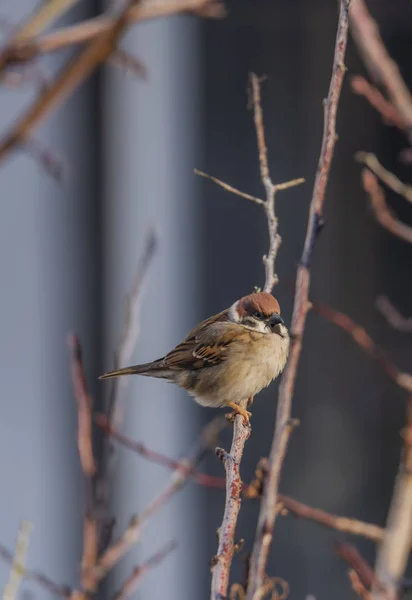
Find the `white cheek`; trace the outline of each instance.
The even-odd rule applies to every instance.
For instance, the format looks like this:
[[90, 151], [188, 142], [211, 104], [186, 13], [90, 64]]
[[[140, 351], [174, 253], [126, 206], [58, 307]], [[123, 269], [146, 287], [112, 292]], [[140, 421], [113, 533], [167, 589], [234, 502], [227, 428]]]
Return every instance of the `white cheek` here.
[[240, 319], [239, 320], [239, 315], [237, 310], [239, 301], [236, 301], [229, 309], [229, 319], [233, 322], [238, 323]]

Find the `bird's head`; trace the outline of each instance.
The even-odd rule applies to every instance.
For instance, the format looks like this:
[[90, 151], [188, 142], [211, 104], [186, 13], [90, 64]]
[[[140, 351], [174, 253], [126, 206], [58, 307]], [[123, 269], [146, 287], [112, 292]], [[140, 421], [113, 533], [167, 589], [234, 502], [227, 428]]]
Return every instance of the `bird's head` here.
[[276, 334], [283, 338], [288, 337], [288, 331], [280, 314], [280, 307], [278, 302], [271, 294], [264, 292], [253, 293], [242, 298], [233, 304], [229, 310], [229, 317], [232, 321], [252, 330], [267, 334]]

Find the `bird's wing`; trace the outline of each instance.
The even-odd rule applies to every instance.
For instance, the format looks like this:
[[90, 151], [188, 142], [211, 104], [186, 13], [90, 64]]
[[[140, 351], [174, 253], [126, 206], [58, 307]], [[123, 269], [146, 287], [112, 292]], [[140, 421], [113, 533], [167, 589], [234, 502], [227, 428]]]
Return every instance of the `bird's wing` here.
[[174, 370], [186, 369], [195, 370], [216, 365], [227, 359], [228, 346], [234, 339], [238, 337], [240, 328], [229, 321], [228, 314], [226, 310], [204, 321], [189, 333], [183, 342], [178, 345], [165, 356], [162, 362], [165, 367]]

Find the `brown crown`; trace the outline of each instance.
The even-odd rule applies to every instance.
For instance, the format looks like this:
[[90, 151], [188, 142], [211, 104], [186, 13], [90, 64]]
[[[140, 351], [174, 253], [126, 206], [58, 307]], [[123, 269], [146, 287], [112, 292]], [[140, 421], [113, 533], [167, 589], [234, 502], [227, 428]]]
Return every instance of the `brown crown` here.
[[260, 312], [269, 317], [275, 314], [280, 314], [280, 307], [276, 299], [271, 294], [263, 292], [251, 294], [240, 299], [238, 305], [237, 310], [240, 317], [243, 317], [254, 313], [255, 312]]

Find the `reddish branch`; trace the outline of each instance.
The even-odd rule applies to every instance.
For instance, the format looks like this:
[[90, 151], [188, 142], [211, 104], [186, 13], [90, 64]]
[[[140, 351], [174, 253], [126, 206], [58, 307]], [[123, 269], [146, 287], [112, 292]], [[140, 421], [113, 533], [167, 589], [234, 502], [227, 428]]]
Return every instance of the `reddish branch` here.
[[371, 589], [373, 585], [380, 585], [372, 568], [362, 556], [357, 549], [357, 548], [350, 544], [339, 542], [335, 542], [335, 550], [338, 556], [344, 560], [356, 573], [361, 583], [367, 590]]
[[92, 585], [87, 591], [93, 592], [99, 583], [113, 567], [140, 538], [143, 527], [150, 518], [167, 504], [174, 494], [178, 492], [190, 476], [198, 463], [203, 457], [206, 451], [216, 444], [217, 437], [225, 424], [225, 418], [216, 418], [205, 427], [194, 448], [187, 458], [179, 462], [177, 469], [173, 472], [164, 490], [145, 508], [141, 514], [132, 518], [128, 526], [121, 536], [106, 549], [100, 557], [90, 576]]
[[385, 47], [375, 20], [371, 17], [364, 0], [353, 0], [350, 10], [351, 31], [368, 71], [377, 84], [382, 85], [385, 89], [394, 108], [397, 112], [400, 120], [403, 124], [403, 130], [412, 146], [412, 97], [402, 77], [397, 64], [392, 60]]
[[250, 563], [249, 582], [247, 596], [249, 600], [258, 600], [265, 576], [266, 566], [277, 512], [276, 508], [280, 474], [290, 434], [291, 408], [295, 380], [299, 361], [307, 313], [309, 309], [310, 263], [315, 242], [323, 221], [322, 216], [326, 188], [336, 140], [336, 114], [345, 71], [344, 61], [347, 41], [349, 0], [341, 0], [340, 11], [332, 73], [328, 97], [325, 103], [325, 123], [321, 151], [310, 208], [307, 233], [301, 261], [298, 268], [294, 306], [291, 329], [292, 341], [288, 362], [280, 384], [275, 430], [268, 465], [268, 474], [261, 506], [255, 541]]
[[210, 16], [220, 16], [214, 0], [189, 0], [178, 2], [156, 3], [149, 9], [138, 5], [138, 0], [128, 0], [125, 7], [114, 17], [109, 13], [76, 26], [59, 31], [41, 41], [29, 39], [14, 41], [0, 53], [0, 73], [8, 65], [14, 62], [26, 62], [34, 59], [38, 54], [76, 43], [88, 41], [84, 49], [64, 66], [54, 81], [43, 90], [35, 101], [0, 142], [0, 163], [17, 147], [25, 143], [42, 120], [66, 100], [100, 64], [104, 63], [116, 50], [118, 42], [125, 30], [132, 22], [187, 10]]
[[215, 449], [217, 456], [223, 462], [226, 472], [226, 495], [225, 508], [222, 523], [218, 532], [219, 541], [217, 554], [211, 560], [212, 573], [211, 594], [212, 600], [216, 600], [226, 597], [229, 583], [230, 568], [235, 548], [234, 540], [237, 521], [241, 503], [242, 481], [240, 475], [240, 465], [245, 442], [249, 436], [250, 431], [248, 427], [244, 425], [241, 417], [236, 417], [234, 424], [233, 436], [230, 454], [220, 448]]
[[125, 600], [133, 594], [140, 584], [145, 575], [162, 561], [176, 548], [177, 545], [173, 540], [167, 544], [141, 565], [135, 567], [129, 577], [127, 578], [122, 587], [114, 596], [114, 600]]
[[314, 311], [329, 321], [333, 323], [348, 333], [353, 339], [371, 358], [377, 362], [382, 369], [397, 385], [411, 393], [412, 393], [412, 376], [407, 373], [401, 372], [392, 361], [390, 361], [382, 349], [376, 344], [363, 327], [354, 322], [350, 317], [323, 304], [319, 303], [313, 303], [312, 307]]
[[88, 393], [83, 363], [81, 346], [77, 336], [71, 334], [67, 340], [72, 354], [71, 365], [72, 381], [78, 408], [78, 450], [84, 478], [84, 491], [86, 499], [83, 534], [83, 551], [81, 563], [82, 587], [87, 587], [88, 579], [88, 573], [97, 560], [98, 546], [98, 525], [93, 508], [93, 483], [96, 470], [93, 452], [92, 435], [92, 401]]
[[368, 169], [362, 170], [362, 181], [364, 189], [368, 193], [375, 216], [380, 225], [397, 237], [409, 243], [412, 243], [412, 228], [401, 221], [396, 217], [391, 209], [387, 206], [384, 190], [379, 184], [377, 177]]
[[[110, 424], [109, 418], [99, 413], [95, 418], [97, 425], [108, 435], [120, 443], [125, 447], [154, 463], [164, 466], [171, 470], [178, 469], [181, 465], [181, 461], [173, 459], [165, 455], [150, 449], [142, 443], [133, 440], [120, 432]], [[225, 478], [209, 475], [193, 470], [190, 475], [193, 480], [202, 486], [223, 489], [225, 488]]]
[[[41, 37], [29, 37], [7, 45], [0, 56], [0, 70], [9, 65], [23, 63], [34, 59], [43, 54], [53, 52], [71, 46], [91, 41], [112, 28], [114, 21], [113, 16], [108, 14], [93, 18], [76, 25], [65, 27]], [[219, 18], [224, 16], [224, 5], [215, 0], [173, 0], [157, 1], [144, 3], [140, 6], [132, 6], [126, 10], [127, 25], [147, 20], [186, 12], [209, 18]]]
[[401, 116], [391, 102], [387, 100], [381, 92], [376, 87], [372, 85], [362, 76], [354, 76], [351, 80], [351, 84], [353, 91], [359, 95], [363, 96], [380, 115], [385, 123], [396, 127], [403, 132], [405, 129], [405, 124]]
[[[311, 507], [288, 496], [279, 494], [278, 499], [286, 511], [297, 517], [311, 520], [329, 528], [347, 533], [364, 537], [376, 542], [382, 541], [384, 529], [379, 526], [354, 519], [331, 514], [323, 510]], [[106, 434], [111, 436], [125, 447], [153, 462], [166, 467], [171, 470], [179, 468], [180, 462], [148, 448], [143, 444], [132, 439], [116, 430], [104, 415], [96, 415], [96, 421]], [[267, 461], [262, 459], [259, 463], [255, 480], [249, 484], [242, 484], [242, 499], [257, 499], [262, 496], [264, 481], [267, 471]], [[213, 476], [194, 469], [189, 476], [197, 483], [205, 487], [220, 489], [226, 489], [226, 478]], [[222, 450], [221, 456], [226, 457]]]

